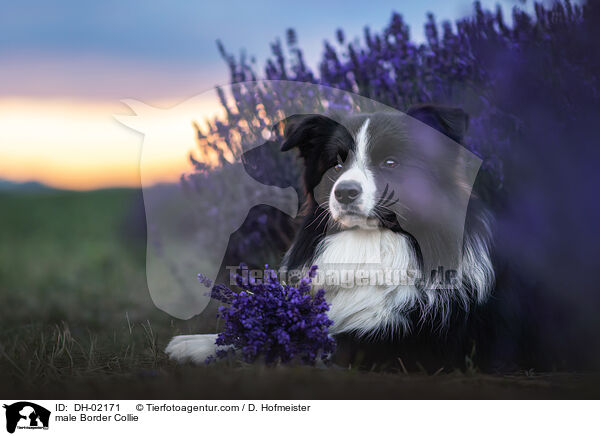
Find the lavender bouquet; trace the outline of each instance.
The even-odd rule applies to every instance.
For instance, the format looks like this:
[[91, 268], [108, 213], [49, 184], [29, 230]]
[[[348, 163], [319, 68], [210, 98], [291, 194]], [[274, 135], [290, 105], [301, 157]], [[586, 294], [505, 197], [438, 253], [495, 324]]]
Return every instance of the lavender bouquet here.
[[317, 267], [313, 266], [305, 277], [300, 280], [296, 288], [278, 281], [274, 271], [265, 266], [265, 278], [260, 281], [249, 279], [238, 274], [235, 279], [240, 291], [235, 291], [223, 285], [214, 285], [210, 296], [228, 305], [218, 307], [218, 315], [224, 322], [223, 332], [219, 333], [216, 342], [219, 347], [215, 356], [209, 357], [208, 361], [213, 361], [227, 356], [232, 352], [239, 352], [243, 360], [250, 363], [262, 356], [266, 364], [285, 363], [297, 359], [303, 363], [313, 365], [319, 357], [326, 362], [335, 349], [335, 343], [328, 330], [333, 323], [326, 314], [329, 309], [322, 289], [313, 294], [310, 291], [312, 280], [315, 276]]

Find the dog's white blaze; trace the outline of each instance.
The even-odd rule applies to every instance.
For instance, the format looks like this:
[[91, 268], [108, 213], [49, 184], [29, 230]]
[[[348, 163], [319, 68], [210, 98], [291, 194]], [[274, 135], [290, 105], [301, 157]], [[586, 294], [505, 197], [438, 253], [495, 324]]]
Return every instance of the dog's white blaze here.
[[[340, 277], [340, 283], [326, 283], [326, 298], [331, 307], [328, 315], [334, 322], [331, 330], [334, 335], [344, 332], [354, 332], [360, 335], [384, 335], [390, 333], [405, 333], [411, 328], [405, 313], [418, 301], [419, 293], [413, 285], [407, 284], [369, 282], [356, 284], [366, 276], [374, 276], [377, 271], [396, 271], [405, 272], [416, 267], [416, 263], [406, 237], [401, 234], [383, 228], [371, 229], [354, 228], [328, 236], [321, 241], [317, 248], [315, 260], [311, 263], [318, 265], [319, 277], [326, 281], [333, 277]], [[353, 278], [354, 286], [348, 286], [348, 276], [342, 277], [341, 271], [362, 275]], [[379, 258], [379, 262], [372, 261]]]
[[357, 148], [357, 154], [356, 165], [366, 167], [368, 162], [368, 152], [370, 144], [370, 138], [368, 132], [368, 127], [370, 123], [370, 119], [367, 119], [363, 124], [359, 130], [356, 136], [355, 141]]
[[[374, 175], [369, 168], [369, 157], [370, 137], [368, 131], [370, 119], [367, 119], [361, 127], [355, 137], [356, 151], [354, 158], [352, 159], [350, 168], [341, 175], [332, 188], [333, 193], [338, 184], [344, 181], [354, 181], [359, 183], [362, 189], [362, 193], [359, 200], [356, 205], [364, 216], [369, 216], [375, 206], [376, 200], [376, 187]], [[367, 223], [365, 219], [361, 219], [357, 220], [355, 216], [349, 217], [345, 217], [341, 216], [340, 222], [348, 226], [357, 225], [365, 227]], [[329, 201], [329, 206], [334, 218], [338, 218], [341, 213], [341, 209], [335, 197], [331, 195]]]

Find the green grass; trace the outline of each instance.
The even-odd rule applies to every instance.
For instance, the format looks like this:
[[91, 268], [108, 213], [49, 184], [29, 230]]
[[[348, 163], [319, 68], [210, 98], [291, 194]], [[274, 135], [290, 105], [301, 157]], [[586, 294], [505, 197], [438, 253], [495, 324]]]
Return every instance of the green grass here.
[[107, 191], [82, 194], [59, 192], [20, 195], [1, 195], [0, 200], [2, 211], [0, 215], [0, 290], [5, 303], [0, 311], [4, 323], [21, 323], [29, 318], [30, 322], [68, 321], [91, 323], [111, 322], [123, 314], [123, 309], [138, 307], [144, 300], [143, 243], [127, 238], [123, 218], [134, 197], [130, 191]]
[[85, 193], [48, 191], [36, 194], [0, 194], [0, 352], [2, 373], [10, 380], [26, 385], [39, 386], [70, 377], [77, 379], [125, 374], [154, 369], [164, 364], [166, 358], [160, 351], [165, 343], [158, 343], [159, 335], [163, 341], [175, 332], [191, 332], [193, 323], [178, 322], [155, 308], [149, 296], [145, 280], [145, 242], [143, 235], [143, 221], [130, 219], [136, 207], [140, 206], [139, 193], [127, 190], [110, 190]]
[[270, 368], [229, 363], [208, 367], [178, 366], [169, 361], [162, 351], [173, 334], [192, 333], [198, 328], [199, 320], [179, 321], [156, 309], [151, 300], [145, 282], [145, 245], [142, 217], [139, 213], [140, 193], [132, 190], [107, 190], [83, 193], [47, 191], [35, 193], [0, 193], [0, 397], [69, 398], [532, 398], [597, 396], [598, 378], [571, 374], [537, 374], [533, 372], [511, 375], [485, 375], [473, 370], [466, 373], [415, 374], [363, 372], [354, 370], [289, 367]]

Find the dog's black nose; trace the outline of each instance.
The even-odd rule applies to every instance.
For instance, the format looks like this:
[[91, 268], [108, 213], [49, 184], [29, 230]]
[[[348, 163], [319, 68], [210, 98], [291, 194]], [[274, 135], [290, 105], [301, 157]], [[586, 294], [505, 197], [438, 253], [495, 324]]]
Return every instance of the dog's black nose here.
[[343, 204], [350, 204], [358, 198], [362, 192], [362, 188], [358, 182], [350, 181], [347, 181], [339, 183], [334, 192], [336, 200]]

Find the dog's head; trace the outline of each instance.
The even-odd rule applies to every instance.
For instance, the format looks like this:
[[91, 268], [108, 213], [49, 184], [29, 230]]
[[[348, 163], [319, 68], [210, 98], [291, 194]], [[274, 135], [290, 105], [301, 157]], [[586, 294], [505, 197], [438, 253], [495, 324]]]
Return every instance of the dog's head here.
[[447, 219], [452, 217], [456, 198], [465, 187], [470, 188], [468, 171], [461, 171], [462, 156], [460, 148], [447, 143], [462, 142], [468, 123], [468, 116], [461, 109], [428, 105], [411, 108], [407, 114], [396, 112], [383, 112], [357, 115], [337, 121], [322, 115], [302, 115], [288, 118], [282, 151], [298, 148], [305, 165], [304, 182], [307, 192], [321, 208], [327, 209], [333, 219], [341, 228], [404, 225], [410, 220], [448, 225]]
[[480, 160], [459, 144], [463, 140], [468, 124], [468, 115], [461, 109], [430, 105], [411, 108], [407, 113], [389, 111], [355, 115], [336, 120], [320, 115], [303, 115], [287, 120], [282, 151], [297, 148], [304, 161], [304, 182], [309, 202], [327, 213], [333, 225], [326, 228], [327, 233], [359, 227], [369, 229], [384, 227], [409, 236], [425, 277], [437, 270], [460, 271], [463, 255], [463, 240], [467, 210]]

